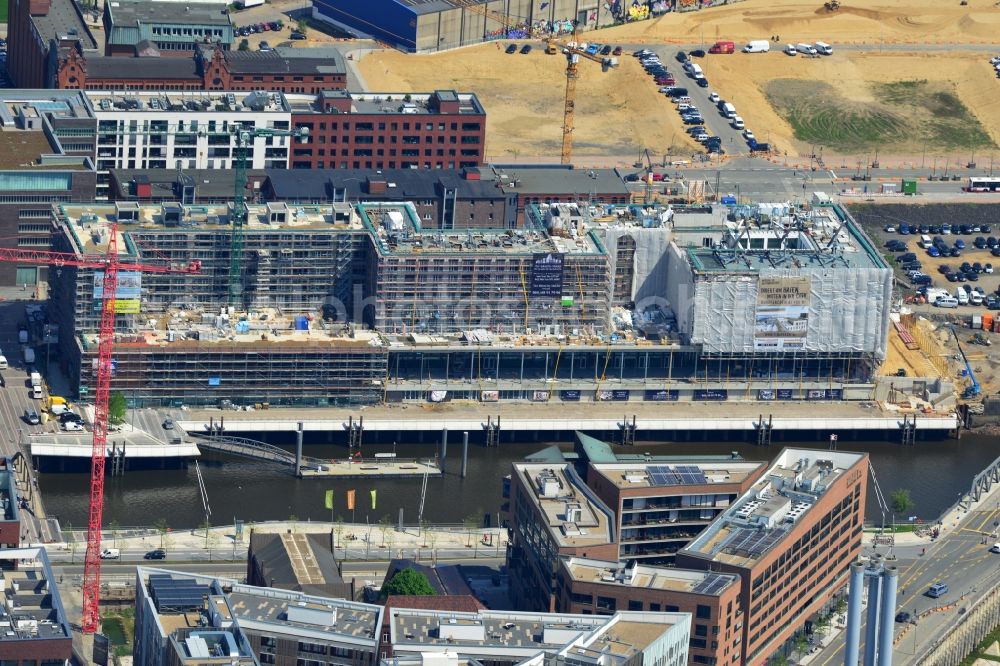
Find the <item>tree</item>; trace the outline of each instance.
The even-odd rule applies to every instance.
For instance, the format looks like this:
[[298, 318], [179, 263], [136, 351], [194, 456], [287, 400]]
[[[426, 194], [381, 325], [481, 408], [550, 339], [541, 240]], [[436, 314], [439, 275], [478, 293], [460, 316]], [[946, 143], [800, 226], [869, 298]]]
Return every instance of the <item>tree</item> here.
[[161, 518], [153, 523], [153, 526], [159, 535], [160, 539], [160, 548], [165, 548], [166, 536], [170, 530], [169, 524], [165, 518]]
[[836, 600], [833, 605], [833, 612], [838, 615], [843, 614], [847, 610], [848, 604], [847, 599], [843, 596], [839, 596]]
[[308, 21], [304, 18], [300, 18], [296, 24], [296, 28], [299, 33], [305, 34], [308, 28]]
[[[343, 535], [345, 528], [344, 523], [344, 519], [342, 515], [338, 515], [336, 518], [334, 528], [335, 544], [341, 546], [339, 547], [344, 548], [343, 541]], [[345, 560], [346, 558], [346, 548], [345, 550]]]
[[793, 643], [793, 653], [797, 653], [801, 659], [806, 653], [810, 645], [808, 638], [804, 632], [799, 632], [795, 637]]
[[428, 529], [430, 525], [429, 521], [425, 519], [422, 519], [419, 524], [420, 529], [423, 542], [423, 547], [427, 547], [427, 543]]
[[788, 660], [782, 651], [770, 658], [770, 666], [788, 666]]
[[120, 535], [121, 527], [120, 523], [116, 520], [112, 520], [108, 525], [108, 527], [111, 533], [113, 542], [113, 547], [118, 548], [117, 539]]
[[243, 38], [239, 43], [238, 48], [239, 51], [250, 51], [250, 45], [248, 39]]
[[126, 421], [127, 403], [125, 397], [121, 392], [115, 391], [110, 394], [108, 404], [108, 422], [112, 425], [120, 425]]
[[472, 547], [472, 537], [479, 524], [478, 516], [475, 512], [463, 519], [463, 524], [467, 532], [468, 538], [467, 543], [467, 547]]
[[387, 596], [404, 595], [432, 596], [437, 594], [425, 575], [411, 568], [406, 568], [395, 574], [391, 580], [382, 587], [379, 597], [384, 600]]
[[817, 618], [814, 622], [814, 629], [821, 639], [827, 632], [831, 624], [831, 620], [830, 616], [825, 614], [817, 617]]
[[379, 520], [378, 524], [381, 535], [381, 546], [384, 547], [386, 546], [386, 538], [389, 531], [391, 527], [391, 519], [389, 515], [385, 515]]
[[908, 489], [903, 488], [892, 491], [890, 503], [892, 509], [896, 514], [905, 515], [914, 508], [915, 504]]

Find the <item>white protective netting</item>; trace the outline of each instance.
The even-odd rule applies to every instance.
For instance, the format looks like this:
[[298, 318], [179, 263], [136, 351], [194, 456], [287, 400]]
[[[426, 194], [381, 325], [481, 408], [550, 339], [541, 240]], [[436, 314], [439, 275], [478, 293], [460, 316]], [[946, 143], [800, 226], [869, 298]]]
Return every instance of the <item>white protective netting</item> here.
[[[789, 278], [808, 277], [810, 281], [810, 297], [804, 350], [816, 352], [869, 352], [884, 358], [887, 343], [892, 283], [891, 270], [878, 268], [830, 269], [818, 268], [760, 270], [760, 278]], [[694, 287], [693, 320], [691, 324], [691, 342], [703, 344], [705, 351], [721, 353], [744, 352], [749, 353], [755, 351], [755, 318], [757, 305], [758, 277], [743, 275], [720, 275], [700, 278]], [[678, 325], [682, 319], [678, 312]]]

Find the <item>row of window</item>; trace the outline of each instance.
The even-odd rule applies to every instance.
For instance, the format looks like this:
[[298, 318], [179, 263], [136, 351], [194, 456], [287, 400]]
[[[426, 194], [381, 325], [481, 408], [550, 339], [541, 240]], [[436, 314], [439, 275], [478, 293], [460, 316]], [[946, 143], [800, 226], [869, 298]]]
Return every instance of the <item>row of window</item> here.
[[[445, 162], [425, 162], [421, 165], [418, 161], [402, 160], [377, 161], [367, 160], [363, 161], [355, 160], [350, 163], [346, 161], [336, 162], [332, 160], [329, 163], [329, 168], [378, 169], [412, 168], [437, 169], [455, 169], [457, 164], [453, 161]], [[291, 169], [322, 169], [327, 168], [325, 160], [321, 160], [317, 162], [297, 160], [292, 162]], [[460, 168], [480, 166], [477, 161], [459, 161], [456, 167]], [[104, 168], [115, 168], [114, 166]], [[191, 168], [195, 168], [192, 164]]]
[[[327, 156], [326, 149], [319, 149], [314, 153], [312, 149], [294, 148], [293, 157], [311, 157], [315, 155], [319, 157]], [[387, 155], [385, 149], [374, 149], [355, 148], [351, 154], [355, 156], [371, 156], [376, 155], [380, 157]], [[429, 157], [435, 155], [443, 158], [446, 154], [444, 149], [425, 149], [422, 156]], [[419, 149], [404, 149], [398, 152], [402, 157], [419, 157], [421, 154]], [[479, 150], [463, 149], [458, 152], [463, 157], [479, 157]], [[340, 156], [345, 157], [349, 156], [349, 149], [345, 148], [340, 150]], [[392, 157], [397, 155], [397, 149], [389, 149], [388, 155]], [[447, 156], [456, 156], [456, 149], [448, 149]], [[329, 157], [334, 157], [338, 154], [335, 149], [330, 149]], [[102, 153], [101, 157], [107, 156]]]
[[[403, 131], [413, 130], [417, 131], [421, 130], [421, 123], [416, 122], [412, 123], [408, 122], [389, 122], [388, 127], [390, 131], [398, 131], [401, 125]], [[353, 127], [357, 131], [374, 131], [376, 124], [371, 122], [356, 122]], [[465, 132], [480, 132], [482, 123], [475, 123], [461, 123], [461, 130]], [[311, 132], [317, 129], [314, 122], [298, 122], [297, 127], [308, 127]], [[318, 122], [318, 131], [323, 132], [328, 130], [327, 122]], [[435, 123], [424, 123], [424, 129], [429, 132], [434, 131]], [[377, 129], [382, 131], [387, 130], [387, 122], [377, 122]], [[336, 132], [341, 123], [331, 122], [328, 129]], [[351, 129], [351, 122], [343, 122], [340, 128], [346, 131]], [[437, 125], [437, 131], [446, 131], [446, 124], [440, 121]], [[457, 131], [460, 123], [452, 122], [449, 126], [451, 131]], [[235, 80], [242, 80], [242, 77], [234, 77]]]

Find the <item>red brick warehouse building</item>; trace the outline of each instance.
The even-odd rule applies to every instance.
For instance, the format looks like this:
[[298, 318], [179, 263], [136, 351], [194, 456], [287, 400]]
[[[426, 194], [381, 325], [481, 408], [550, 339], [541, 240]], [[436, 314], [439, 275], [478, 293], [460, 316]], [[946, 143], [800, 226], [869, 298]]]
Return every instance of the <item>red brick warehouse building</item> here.
[[87, 54], [78, 48], [64, 48], [58, 60], [55, 85], [59, 89], [174, 91], [240, 91], [263, 90], [275, 92], [316, 94], [323, 90], [338, 90], [346, 87], [346, 69], [341, 54], [334, 48], [301, 49], [278, 47], [268, 52], [250, 51], [225, 51], [217, 47], [206, 47], [184, 56], [159, 57], [154, 48], [143, 52], [144, 56], [104, 56]]
[[295, 144], [290, 160], [290, 168], [303, 169], [341, 168], [366, 169], [422, 168], [429, 169], [457, 169], [482, 165], [484, 160], [486, 113], [475, 94], [441, 90], [426, 94], [353, 93], [343, 90], [325, 90], [315, 97], [285, 96], [292, 110], [292, 126], [309, 128], [309, 138], [304, 144]]

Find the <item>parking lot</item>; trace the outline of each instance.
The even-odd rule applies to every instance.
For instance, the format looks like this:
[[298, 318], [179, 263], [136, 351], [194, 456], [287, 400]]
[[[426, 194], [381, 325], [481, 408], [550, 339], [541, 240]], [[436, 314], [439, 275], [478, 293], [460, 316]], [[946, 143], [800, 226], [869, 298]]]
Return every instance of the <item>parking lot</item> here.
[[[674, 76], [677, 87], [687, 88], [687, 95], [691, 101], [687, 103], [694, 106], [701, 112], [707, 133], [721, 138], [721, 146], [727, 154], [736, 154], [749, 152], [741, 131], [733, 128], [729, 120], [718, 110], [716, 102], [709, 99], [713, 92], [725, 101], [725, 92], [714, 88], [710, 79], [708, 87], [702, 88], [697, 85], [694, 78], [684, 71], [683, 62], [678, 59], [678, 53], [683, 49], [667, 46], [658, 46], [650, 49], [657, 54], [664, 65]], [[693, 63], [699, 63], [704, 58], [694, 57], [687, 57]], [[705, 58], [720, 57], [732, 57], [724, 55], [706, 55]]]
[[[885, 252], [897, 260], [897, 277], [902, 284], [916, 287], [919, 279], [915, 280], [911, 270], [918, 270], [931, 279], [930, 286], [948, 290], [952, 294], [966, 285], [970, 288], [979, 287], [988, 295], [997, 295], [1000, 284], [1000, 248], [995, 256], [989, 246], [1000, 247], [1000, 225], [983, 225], [969, 224], [965, 230], [961, 225], [952, 225], [952, 233], [943, 233], [942, 225], [917, 225], [917, 234], [900, 232], [901, 224], [888, 224], [883, 226], [878, 235]], [[921, 236], [928, 236], [938, 244], [931, 250], [921, 247]], [[985, 309], [985, 305], [974, 305], [970, 303], [957, 309], [978, 312]], [[891, 249], [886, 245], [892, 242], [904, 245], [904, 249]], [[973, 268], [979, 263], [980, 270], [960, 270], [964, 263]], [[914, 263], [901, 261], [910, 254], [914, 255], [913, 261], [918, 262], [919, 268]], [[991, 308], [1000, 311], [1000, 303]], [[987, 247], [977, 247], [977, 239], [980, 246], [986, 243]], [[954, 274], [955, 278], [949, 279], [947, 274]], [[931, 256], [933, 251], [942, 256]], [[957, 256], [951, 256], [957, 248]], [[913, 288], [906, 293], [913, 294]]]

